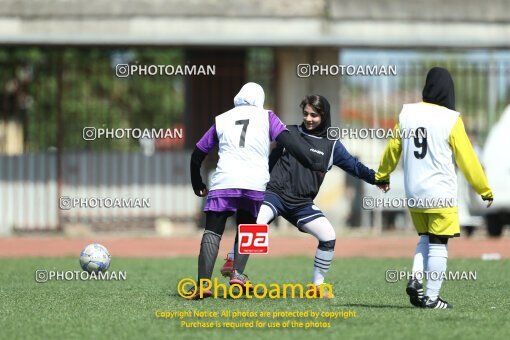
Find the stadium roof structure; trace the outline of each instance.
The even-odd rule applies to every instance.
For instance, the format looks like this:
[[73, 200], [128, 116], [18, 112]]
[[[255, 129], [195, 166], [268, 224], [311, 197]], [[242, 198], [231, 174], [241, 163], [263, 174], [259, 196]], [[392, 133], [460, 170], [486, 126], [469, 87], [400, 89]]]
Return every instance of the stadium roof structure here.
[[510, 48], [510, 2], [502, 0], [488, 0], [481, 2], [477, 0], [378, 0], [285, 0], [281, 1], [261, 0], [144, 0], [134, 2], [130, 0], [103, 1], [99, 0], [80, 1], [75, 0], [0, 0], [0, 45], [101, 45], [114, 46], [131, 45], [182, 46], [293, 46], [382, 47], [411, 48], [415, 47], [490, 48]]

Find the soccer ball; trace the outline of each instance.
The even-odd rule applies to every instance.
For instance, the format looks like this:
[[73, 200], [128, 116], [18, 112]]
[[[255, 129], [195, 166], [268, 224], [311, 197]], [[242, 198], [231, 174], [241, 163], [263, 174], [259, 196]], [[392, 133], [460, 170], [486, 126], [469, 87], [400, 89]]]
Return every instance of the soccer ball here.
[[111, 256], [106, 248], [100, 244], [95, 243], [87, 246], [83, 249], [80, 255], [80, 265], [82, 269], [90, 273], [95, 272], [105, 272], [108, 268], [110, 264]]

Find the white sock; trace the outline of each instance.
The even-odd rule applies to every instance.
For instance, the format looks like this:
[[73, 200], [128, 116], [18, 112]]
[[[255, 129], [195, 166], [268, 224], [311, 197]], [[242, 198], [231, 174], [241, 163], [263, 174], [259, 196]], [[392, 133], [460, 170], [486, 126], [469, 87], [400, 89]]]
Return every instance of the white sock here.
[[428, 256], [429, 248], [429, 239], [428, 235], [421, 235], [418, 244], [417, 243], [412, 269], [412, 274], [414, 278], [418, 279], [419, 283], [423, 283], [423, 271], [427, 269]]
[[324, 283], [325, 277], [329, 269], [332, 259], [333, 259], [334, 251], [325, 251], [317, 249], [314, 261], [313, 280], [313, 285], [319, 285]]
[[[321, 242], [336, 240], [336, 235], [335, 230], [327, 218], [323, 217], [320, 217], [301, 226], [302, 230], [316, 237]], [[324, 283], [325, 277], [328, 271], [334, 255], [334, 249], [328, 250], [330, 249], [325, 250], [317, 249], [314, 261], [312, 280], [313, 284], [318, 285]]]
[[445, 271], [446, 271], [448, 254], [447, 245], [443, 244], [429, 244], [428, 267], [428, 272], [430, 273], [427, 282], [427, 288], [426, 295], [429, 296], [432, 301], [436, 300], [438, 298], [442, 283], [442, 277]]
[[[263, 204], [260, 209], [258, 214], [256, 223], [259, 224], [267, 224], [274, 219], [274, 214], [272, 209], [267, 206]], [[234, 240], [234, 244], [231, 249], [227, 256], [230, 260], [234, 261], [234, 255], [236, 247], [235, 241]]]

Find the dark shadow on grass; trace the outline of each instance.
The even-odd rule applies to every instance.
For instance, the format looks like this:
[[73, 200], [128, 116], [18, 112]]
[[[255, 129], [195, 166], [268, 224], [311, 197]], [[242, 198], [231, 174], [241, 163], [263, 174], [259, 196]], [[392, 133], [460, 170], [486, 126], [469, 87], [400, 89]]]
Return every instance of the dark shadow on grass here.
[[[223, 290], [224, 289], [219, 289], [218, 294], [218, 298], [216, 299], [227, 300], [235, 300], [250, 299], [243, 296], [238, 296], [239, 292], [235, 288], [233, 292], [235, 297], [229, 294], [228, 288], [227, 288], [225, 296]], [[184, 298], [177, 293], [177, 292], [168, 292], [164, 294], [170, 297]], [[259, 295], [263, 295], [264, 291], [262, 290], [257, 290], [257, 294]], [[250, 292], [251, 296], [253, 297], [254, 293], [255, 292]]]
[[[374, 304], [343, 304], [339, 303], [339, 304], [332, 303], [331, 306], [349, 308], [356, 307], [376, 308], [403, 309], [415, 309], [419, 310], [420, 308], [415, 307], [411, 306], [396, 305]], [[227, 297], [224, 297], [221, 291], [217, 299], [220, 300], [252, 300], [244, 297], [239, 298], [235, 298], [229, 295], [227, 291]], [[165, 294], [168, 296], [172, 297], [183, 298], [179, 294], [175, 292]], [[322, 299], [316, 299], [316, 301], [331, 301], [328, 299], [320, 300]], [[263, 291], [258, 291], [259, 295], [263, 295]], [[253, 293], [250, 294], [253, 296]]]
[[[216, 298], [207, 298], [206, 300], [212, 299], [215, 300], [226, 300], [224, 301], [231, 300], [235, 300], [239, 301], [248, 300], [253, 300], [245, 297], [235, 298], [227, 294], [227, 295], [225, 298], [222, 293]], [[168, 293], [170, 294], [165, 294], [169, 297], [184, 299], [185, 299], [178, 294], [176, 293]], [[185, 300], [192, 301], [199, 301], [197, 300], [193, 300], [187, 299]]]
[[415, 309], [419, 310], [421, 308], [419, 308], [412, 306], [392, 305], [376, 304], [332, 304], [333, 306], [340, 307], [358, 307], [377, 308], [381, 308], [402, 309]]

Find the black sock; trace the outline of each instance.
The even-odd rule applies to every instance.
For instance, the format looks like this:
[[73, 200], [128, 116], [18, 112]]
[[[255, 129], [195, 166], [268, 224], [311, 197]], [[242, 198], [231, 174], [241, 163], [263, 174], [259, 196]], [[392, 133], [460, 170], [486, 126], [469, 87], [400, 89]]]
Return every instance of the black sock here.
[[235, 270], [240, 273], [244, 273], [245, 268], [248, 260], [249, 258], [249, 254], [239, 254], [238, 252], [238, 248], [237, 241], [235, 245], [234, 260], [234, 270]]
[[[240, 273], [244, 273], [247, 262], [249, 258], [249, 254], [238, 254], [238, 246], [239, 236], [237, 231], [236, 233], [235, 245], [234, 258], [234, 270]], [[237, 213], [236, 220], [237, 224], [256, 224], [256, 216], [251, 215], [251, 213], [240, 209]]]
[[199, 257], [198, 258], [198, 279], [211, 279], [212, 274], [217, 256], [221, 239], [221, 236], [209, 230], [205, 230], [202, 238]]

